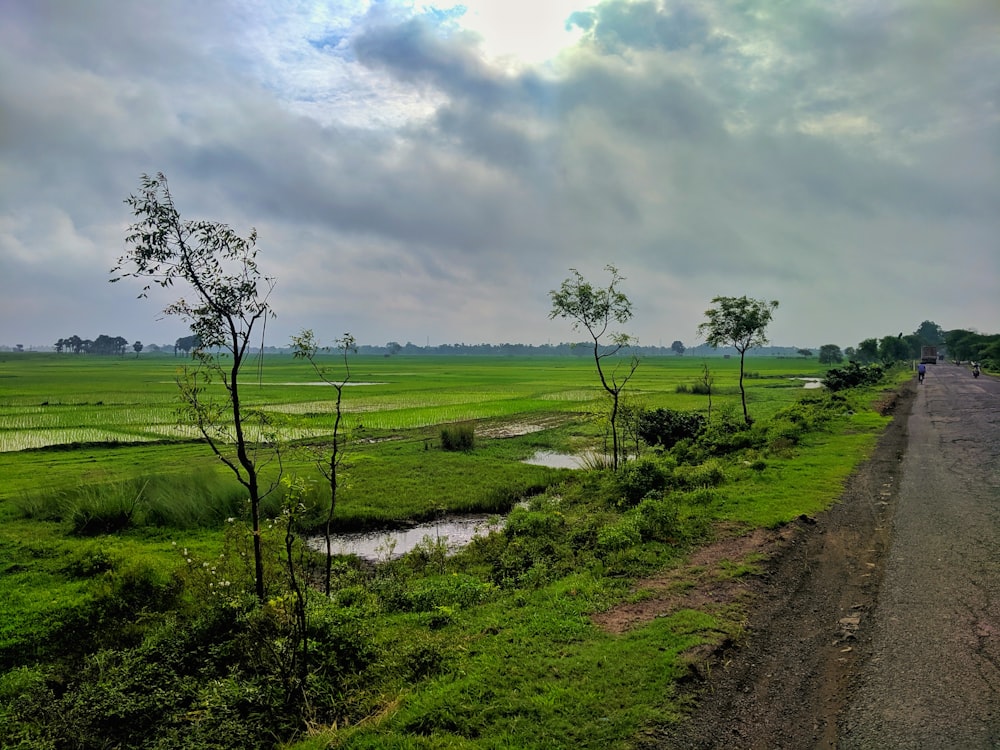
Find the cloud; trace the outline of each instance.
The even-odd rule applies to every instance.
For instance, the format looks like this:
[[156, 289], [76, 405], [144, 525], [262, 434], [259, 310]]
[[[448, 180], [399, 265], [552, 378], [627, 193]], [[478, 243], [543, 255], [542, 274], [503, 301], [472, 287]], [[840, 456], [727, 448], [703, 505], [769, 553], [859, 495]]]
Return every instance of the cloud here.
[[573, 335], [548, 319], [549, 295], [573, 266], [598, 281], [607, 262], [619, 266], [635, 306], [634, 332], [646, 343], [679, 338], [690, 344], [712, 296], [745, 294], [782, 300], [770, 339], [792, 345], [849, 344], [932, 319], [944, 326], [989, 329], [998, 316], [1000, 115], [995, 77], [1000, 12], [992, 0], [955, 2], [827, 3], [602, 2], [565, 16], [578, 41], [547, 62], [514, 64], [489, 53], [489, 26], [463, 27], [468, 10], [423, 11], [405, 2], [175, 3], [13, 1], [0, 31], [0, 258], [4, 273], [0, 343], [50, 343], [76, 324], [81, 334], [169, 341], [185, 332], [179, 321], [157, 321], [157, 308], [107, 280], [131, 217], [123, 202], [144, 172], [164, 171], [184, 217], [219, 219], [244, 232], [257, 227], [262, 262], [279, 280], [275, 295], [277, 344], [302, 327], [355, 334], [361, 342], [556, 341]]

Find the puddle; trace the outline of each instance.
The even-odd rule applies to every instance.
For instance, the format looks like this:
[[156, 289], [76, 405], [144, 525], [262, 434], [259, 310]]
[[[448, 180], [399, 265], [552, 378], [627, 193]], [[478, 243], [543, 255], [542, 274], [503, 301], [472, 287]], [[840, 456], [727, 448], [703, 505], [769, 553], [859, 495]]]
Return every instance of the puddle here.
[[[475, 514], [464, 516], [451, 516], [437, 521], [424, 523], [410, 528], [337, 534], [332, 538], [332, 548], [335, 555], [355, 555], [369, 562], [376, 562], [398, 557], [413, 550], [428, 537], [432, 540], [445, 540], [449, 551], [453, 552], [467, 545], [477, 536], [484, 536], [503, 527], [504, 519], [496, 515]], [[306, 539], [307, 546], [318, 551], [326, 553], [326, 539], [322, 536], [314, 536]]]
[[817, 389], [823, 387], [822, 378], [802, 377], [792, 378], [794, 380], [804, 381], [803, 389]]
[[540, 450], [528, 459], [524, 459], [523, 463], [554, 468], [579, 469], [583, 468], [587, 462], [589, 457], [585, 455], [567, 454], [550, 451]]

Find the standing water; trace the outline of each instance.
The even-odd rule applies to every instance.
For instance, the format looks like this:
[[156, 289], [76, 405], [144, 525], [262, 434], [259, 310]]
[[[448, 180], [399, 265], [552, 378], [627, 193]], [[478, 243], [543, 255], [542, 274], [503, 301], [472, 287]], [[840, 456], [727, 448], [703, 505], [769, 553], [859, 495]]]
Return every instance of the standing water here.
[[[487, 536], [491, 531], [502, 529], [503, 519], [497, 515], [474, 514], [465, 516], [453, 516], [407, 528], [398, 529], [334, 534], [332, 538], [332, 550], [334, 555], [355, 555], [364, 560], [372, 562], [398, 557], [414, 549], [426, 539], [436, 543], [442, 539], [451, 553], [470, 543], [475, 536]], [[322, 536], [313, 536], [306, 540], [309, 548], [326, 553], [326, 539]]]

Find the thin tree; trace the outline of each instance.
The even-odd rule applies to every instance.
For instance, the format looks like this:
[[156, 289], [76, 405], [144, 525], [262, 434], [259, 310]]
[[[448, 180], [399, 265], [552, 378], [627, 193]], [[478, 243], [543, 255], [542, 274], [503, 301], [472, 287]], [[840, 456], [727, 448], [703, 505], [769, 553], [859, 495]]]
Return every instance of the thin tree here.
[[604, 362], [634, 344], [634, 339], [627, 334], [610, 331], [612, 323], [625, 324], [632, 316], [631, 302], [619, 288], [620, 283], [625, 280], [614, 266], [609, 265], [604, 268], [610, 273], [611, 279], [607, 287], [595, 287], [575, 269], [570, 269], [572, 276], [563, 281], [559, 289], [549, 291], [553, 306], [548, 318], [553, 319], [557, 317], [570, 319], [574, 330], [585, 329], [591, 338], [593, 355], [601, 384], [612, 400], [609, 424], [612, 437], [612, 468], [617, 471], [621, 451], [617, 423], [621, 392], [638, 367], [638, 359], [633, 353], [625, 373], [621, 374], [617, 365], [609, 370]]
[[331, 591], [332, 562], [333, 558], [332, 541], [333, 523], [338, 493], [338, 471], [344, 455], [343, 447], [344, 437], [341, 433], [342, 421], [342, 402], [344, 389], [351, 377], [349, 355], [357, 352], [357, 346], [354, 337], [348, 333], [335, 340], [335, 346], [342, 362], [342, 377], [332, 377], [329, 369], [321, 365], [317, 360], [317, 354], [321, 351], [329, 349], [320, 347], [312, 330], [304, 330], [297, 336], [292, 336], [293, 357], [307, 359], [316, 373], [324, 382], [333, 387], [336, 393], [335, 404], [335, 414], [330, 454], [317, 461], [318, 467], [329, 484], [330, 492], [330, 502], [324, 528], [326, 548], [325, 581], [325, 592], [328, 597]]
[[711, 299], [715, 306], [704, 313], [708, 320], [698, 326], [698, 334], [704, 336], [707, 343], [715, 348], [721, 345], [732, 345], [740, 353], [740, 371], [739, 384], [745, 422], [750, 425], [752, 420], [748, 412], [744, 384], [744, 367], [746, 350], [767, 344], [766, 329], [773, 317], [774, 310], [779, 306], [778, 301], [751, 299], [745, 296], [737, 297], [719, 297]]
[[714, 383], [714, 375], [711, 371], [707, 362], [702, 362], [702, 371], [700, 379], [700, 383], [704, 392], [708, 398], [708, 409], [707, 418], [711, 421], [712, 403], [712, 391]]
[[[168, 289], [183, 281], [194, 295], [190, 302], [183, 296], [164, 310], [189, 322], [202, 347], [195, 353], [201, 367], [179, 379], [183, 402], [212, 451], [233, 473], [248, 493], [253, 537], [255, 589], [258, 600], [265, 599], [263, 554], [261, 541], [260, 502], [275, 485], [263, 488], [260, 472], [264, 460], [258, 451], [269, 450], [266, 456], [274, 457], [276, 448], [267, 431], [266, 414], [246, 407], [241, 400], [240, 373], [251, 352], [251, 340], [258, 323], [262, 328], [273, 313], [267, 301], [276, 281], [261, 274], [256, 261], [256, 230], [243, 239], [228, 226], [218, 222], [181, 220], [163, 173], [141, 176], [141, 191], [125, 200], [137, 220], [127, 229], [126, 251], [112, 270], [112, 282], [131, 277], [146, 281], [139, 298], [145, 298], [154, 285]], [[214, 377], [224, 386], [225, 404], [220, 408], [208, 391]]]

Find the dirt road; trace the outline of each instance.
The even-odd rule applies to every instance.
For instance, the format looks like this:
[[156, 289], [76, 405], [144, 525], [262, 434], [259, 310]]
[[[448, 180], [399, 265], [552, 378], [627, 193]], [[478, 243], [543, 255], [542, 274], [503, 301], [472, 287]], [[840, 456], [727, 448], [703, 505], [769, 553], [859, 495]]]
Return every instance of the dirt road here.
[[687, 722], [652, 733], [640, 747], [677, 750], [764, 750], [822, 748], [826, 750], [1000, 748], [1000, 380], [983, 376], [974, 381], [968, 369], [944, 364], [930, 367], [925, 383], [904, 388], [894, 421], [871, 458], [849, 482], [839, 503], [820, 517], [803, 521], [773, 558], [767, 575], [758, 582], [746, 639], [717, 658], [698, 686], [699, 704]]

